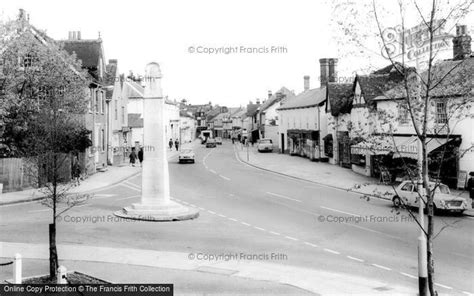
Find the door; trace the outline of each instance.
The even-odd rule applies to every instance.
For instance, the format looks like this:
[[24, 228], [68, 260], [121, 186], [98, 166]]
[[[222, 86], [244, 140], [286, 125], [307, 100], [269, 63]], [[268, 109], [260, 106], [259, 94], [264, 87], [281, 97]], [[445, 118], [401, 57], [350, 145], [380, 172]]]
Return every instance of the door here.
[[285, 146], [284, 135], [282, 132], [281, 137], [281, 153], [284, 153], [285, 151]]

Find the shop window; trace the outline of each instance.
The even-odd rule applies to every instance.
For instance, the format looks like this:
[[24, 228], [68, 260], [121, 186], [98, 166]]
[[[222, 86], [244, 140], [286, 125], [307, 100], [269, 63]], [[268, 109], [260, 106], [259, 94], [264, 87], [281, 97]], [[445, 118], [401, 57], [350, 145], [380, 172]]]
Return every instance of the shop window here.
[[355, 154], [351, 154], [351, 163], [360, 166], [365, 166], [366, 162], [365, 157], [365, 155]]

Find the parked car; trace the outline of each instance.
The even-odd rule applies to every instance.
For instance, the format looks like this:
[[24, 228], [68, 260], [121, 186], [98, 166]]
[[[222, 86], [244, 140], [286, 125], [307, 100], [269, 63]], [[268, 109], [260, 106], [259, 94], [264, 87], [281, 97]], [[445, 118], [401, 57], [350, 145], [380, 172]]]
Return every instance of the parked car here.
[[206, 144], [206, 148], [215, 148], [217, 144], [216, 145], [216, 140], [214, 139], [209, 138], [208, 140], [207, 138]]
[[[432, 190], [434, 189], [434, 207], [435, 211], [439, 210], [443, 210], [452, 212], [463, 213], [467, 208], [467, 203], [465, 199], [457, 196], [451, 195], [449, 188], [447, 185], [440, 183], [436, 186], [436, 182], [430, 182], [429, 185]], [[404, 181], [397, 187], [396, 194], [392, 199], [393, 204], [395, 207], [399, 207], [403, 204], [409, 207], [418, 207], [418, 193], [417, 184], [409, 180]], [[427, 194], [423, 194], [424, 197]]]
[[273, 144], [271, 139], [264, 139], [266, 138], [258, 140], [257, 146], [257, 150], [260, 152], [273, 151]]
[[207, 138], [201, 138], [201, 144], [206, 144]]
[[191, 149], [183, 149], [179, 154], [178, 159], [179, 163], [189, 162], [194, 163], [195, 163], [195, 154], [193, 150]]
[[222, 145], [222, 138], [220, 137], [216, 137], [215, 140], [217, 145]]

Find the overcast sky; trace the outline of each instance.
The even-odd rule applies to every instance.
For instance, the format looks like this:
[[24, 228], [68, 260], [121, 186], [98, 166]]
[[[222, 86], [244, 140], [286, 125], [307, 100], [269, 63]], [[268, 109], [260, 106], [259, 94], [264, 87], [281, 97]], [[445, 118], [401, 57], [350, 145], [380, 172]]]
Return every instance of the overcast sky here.
[[[268, 90], [277, 91], [282, 85], [298, 93], [303, 89], [303, 75], [311, 75], [311, 87], [319, 87], [319, 58], [337, 57], [336, 45], [332, 40], [329, 25], [330, 8], [323, 1], [307, 0], [288, 1], [265, 0], [254, 1], [248, 0], [225, 1], [219, 0], [187, 0], [159, 1], [155, 0], [115, 1], [104, 1], [92, 0], [72, 1], [2, 0], [3, 17], [15, 18], [19, 8], [24, 8], [30, 15], [30, 22], [38, 28], [45, 30], [50, 37], [57, 39], [66, 39], [69, 31], [81, 31], [83, 39], [97, 38], [99, 30], [103, 39], [106, 59], [118, 59], [119, 71], [123, 73], [134, 72], [143, 75], [145, 64], [156, 60], [160, 65], [164, 76], [163, 81], [164, 93], [172, 99], [186, 98], [192, 103], [204, 103], [209, 101], [223, 105], [232, 106], [246, 105], [248, 101], [266, 97]], [[231, 53], [208, 54], [195, 52], [222, 47]], [[242, 53], [243, 48], [263, 48], [261, 53]], [[339, 63], [346, 68], [351, 63], [343, 58]]]

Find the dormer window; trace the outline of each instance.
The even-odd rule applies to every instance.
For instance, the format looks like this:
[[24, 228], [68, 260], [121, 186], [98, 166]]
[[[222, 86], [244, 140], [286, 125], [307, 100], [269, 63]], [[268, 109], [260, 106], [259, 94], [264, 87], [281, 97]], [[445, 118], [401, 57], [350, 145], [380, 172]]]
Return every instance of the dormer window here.
[[435, 112], [435, 123], [438, 124], [446, 124], [447, 122], [447, 109], [446, 102], [444, 101], [437, 101], [435, 104], [436, 109]]

